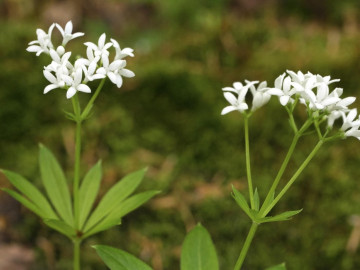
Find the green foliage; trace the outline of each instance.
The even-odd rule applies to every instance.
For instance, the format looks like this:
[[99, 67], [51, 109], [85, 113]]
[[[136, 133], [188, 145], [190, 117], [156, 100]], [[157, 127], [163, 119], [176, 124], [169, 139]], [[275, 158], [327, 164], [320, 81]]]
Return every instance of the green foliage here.
[[214, 245], [209, 234], [205, 228], [199, 224], [189, 232], [185, 239], [183, 243], [181, 255], [181, 270], [219, 270], [219, 265]]
[[122, 250], [102, 245], [93, 246], [98, 254], [107, 266], [112, 270], [151, 270], [151, 268], [143, 262], [132, 255]]
[[67, 182], [64, 173], [56, 159], [50, 151], [44, 146], [40, 144], [39, 160], [40, 170], [43, 184], [45, 188], [49, 198], [61, 218], [70, 226], [74, 226], [74, 219], [72, 211], [72, 204], [69, 190]]

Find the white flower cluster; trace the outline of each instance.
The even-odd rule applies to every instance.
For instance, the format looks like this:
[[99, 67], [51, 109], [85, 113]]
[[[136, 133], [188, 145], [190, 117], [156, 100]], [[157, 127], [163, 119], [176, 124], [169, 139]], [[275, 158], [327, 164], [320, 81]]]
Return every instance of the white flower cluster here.
[[[44, 94], [56, 88], [67, 89], [66, 97], [69, 99], [75, 95], [78, 91], [88, 93], [92, 92], [87, 82], [108, 77], [119, 89], [122, 85], [123, 81], [122, 77], [134, 77], [135, 75], [132, 71], [125, 69], [126, 65], [125, 57], [129, 56], [134, 57], [133, 49], [129, 48], [121, 49], [118, 42], [112, 38], [110, 42], [106, 43], [106, 37], [105, 33], [100, 36], [97, 45], [91, 42], [86, 42], [87, 50], [87, 58], [79, 58], [73, 64], [69, 60], [72, 52], [65, 52], [65, 47], [68, 42], [73, 39], [84, 35], [84, 33], [72, 33], [73, 27], [72, 22], [68, 21], [64, 29], [58, 24], [52, 24], [47, 33], [41, 29], [37, 29], [37, 40], [30, 42], [27, 51], [31, 52], [35, 52], [38, 57], [42, 52], [50, 55], [52, 61], [49, 65], [44, 67], [44, 76], [50, 83], [44, 90]], [[62, 44], [56, 48], [52, 45], [51, 37], [53, 30], [56, 26], [63, 38]], [[111, 64], [109, 58], [109, 50], [112, 46], [115, 50], [115, 56]]]
[[318, 115], [322, 115], [323, 118], [326, 118], [328, 128], [332, 128], [336, 119], [342, 118], [343, 122], [341, 129], [346, 137], [351, 136], [355, 137], [360, 140], [360, 117], [357, 113], [357, 109], [349, 109], [348, 106], [355, 102], [356, 97], [350, 97], [340, 98], [343, 92], [343, 88], [336, 88], [330, 92], [329, 85], [340, 80], [339, 79], [331, 80], [330, 76], [315, 75], [309, 72], [305, 74], [299, 71], [297, 73], [288, 70], [277, 78], [274, 83], [274, 87], [268, 87], [266, 82], [260, 83], [256, 89], [255, 86], [259, 81], [245, 81], [245, 85], [239, 82], [235, 82], [232, 87], [227, 87], [223, 88], [224, 96], [231, 105], [224, 108], [221, 113], [223, 115], [236, 110], [242, 113], [246, 113], [249, 107], [245, 99], [249, 89], [253, 98], [251, 112], [264, 105], [269, 101], [271, 96], [277, 96], [282, 106], [292, 106], [296, 100], [305, 105], [308, 110], [312, 113], [318, 110]]

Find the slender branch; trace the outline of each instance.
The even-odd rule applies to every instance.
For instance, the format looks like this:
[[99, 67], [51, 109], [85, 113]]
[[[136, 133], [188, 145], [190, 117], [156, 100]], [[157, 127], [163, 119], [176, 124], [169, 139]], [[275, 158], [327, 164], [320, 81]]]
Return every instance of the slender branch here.
[[247, 116], [245, 116], [244, 126], [245, 134], [245, 142], [246, 160], [246, 166], [248, 183], [249, 193], [251, 208], [254, 209], [255, 207], [254, 201], [254, 197], [253, 189], [251, 172], [250, 159], [249, 140], [249, 134], [248, 121], [249, 117]]
[[287, 191], [292, 185], [301, 173], [306, 167], [311, 160], [315, 155], [321, 147], [324, 142], [324, 140], [323, 139], [319, 141], [312, 151], [292, 177], [278, 195], [263, 212], [263, 216], [266, 216], [277, 203], [284, 195]]
[[244, 261], [248, 251], [251, 243], [254, 237], [256, 231], [259, 224], [255, 223], [252, 223], [252, 225], [250, 229], [244, 244], [239, 256], [235, 265], [234, 270], [240, 270], [242, 265]]
[[98, 96], [105, 82], [106, 78], [105, 78], [103, 79], [102, 79], [95, 92], [91, 98], [83, 111], [83, 113], [81, 115], [81, 119], [85, 119], [88, 115], [91, 109], [93, 104]]
[[74, 171], [73, 192], [74, 206], [74, 210], [75, 228], [79, 230], [79, 195], [80, 173], [80, 168], [81, 146], [81, 130], [82, 122], [80, 114], [81, 116], [81, 110], [78, 98], [77, 94], [76, 96], [75, 94], [72, 100], [73, 102], [74, 111], [76, 119], [75, 145], [75, 152]]
[[275, 193], [277, 187], [283, 175], [293, 153], [295, 149], [297, 143], [299, 139], [302, 135], [312, 123], [312, 120], [308, 119], [294, 136], [291, 144], [285, 158], [271, 187], [260, 210], [260, 215], [264, 217], [264, 211], [265, 209], [272, 199]]

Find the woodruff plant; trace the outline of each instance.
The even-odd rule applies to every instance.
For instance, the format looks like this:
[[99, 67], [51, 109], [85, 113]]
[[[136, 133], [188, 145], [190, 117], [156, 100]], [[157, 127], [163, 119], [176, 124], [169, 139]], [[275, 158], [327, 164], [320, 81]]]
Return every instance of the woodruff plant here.
[[[233, 270], [239, 270], [242, 266], [252, 241], [259, 225], [265, 223], [283, 221], [288, 220], [302, 210], [289, 211], [273, 216], [269, 216], [270, 212], [286, 193], [322, 146], [328, 142], [349, 137], [360, 139], [360, 117], [355, 109], [347, 108], [355, 101], [355, 97], [341, 98], [344, 89], [336, 88], [330, 91], [330, 85], [340, 80], [333, 80], [328, 76], [315, 75], [310, 73], [287, 71], [276, 79], [273, 87], [268, 87], [266, 82], [250, 81], [245, 81], [245, 83], [235, 82], [232, 87], [223, 87], [224, 97], [230, 104], [221, 111], [222, 116], [233, 111], [239, 111], [244, 118], [246, 169], [250, 204], [245, 196], [233, 187], [233, 196], [236, 202], [250, 219], [252, 224]], [[256, 110], [268, 103], [272, 96], [278, 96], [281, 105], [287, 110], [289, 122], [294, 134], [292, 142], [283, 162], [263, 202], [261, 202], [257, 187], [254, 191], [251, 172], [249, 138], [249, 120]], [[186, 237], [182, 248], [181, 261], [181, 270], [219, 270], [219, 265], [215, 249], [210, 237], [205, 228], [198, 224]], [[291, 178], [287, 180], [279, 192], [277, 189], [300, 138], [306, 134], [317, 133], [318, 142]], [[148, 266], [143, 264], [132, 267], [136, 263], [141, 262], [120, 250], [104, 246], [97, 246], [97, 252], [111, 269], [128, 269], [149, 270]], [[294, 112], [299, 103], [306, 109], [306, 119], [300, 124], [301, 119], [295, 120]], [[269, 270], [285, 270], [285, 263], [266, 269]], [[340, 122], [340, 128], [334, 128], [334, 122]], [[247, 102], [252, 99], [251, 109]]]
[[[70, 20], [63, 29], [59, 24], [52, 24], [47, 33], [41, 29], [37, 29], [37, 40], [30, 42], [27, 51], [34, 52], [38, 56], [44, 53], [51, 57], [51, 63], [43, 69], [44, 77], [51, 83], [43, 89], [45, 94], [54, 89], [65, 90], [67, 99], [71, 99], [74, 112], [66, 112], [66, 117], [76, 123], [75, 142], [75, 154], [74, 175], [72, 193], [69, 189], [67, 180], [63, 171], [53, 154], [44, 146], [40, 144], [39, 158], [40, 172], [46, 195], [30, 182], [18, 174], [7, 170], [2, 171], [19, 192], [4, 188], [2, 189], [40, 217], [45, 224], [63, 234], [72, 240], [74, 247], [74, 270], [80, 270], [80, 246], [82, 241], [92, 235], [110, 228], [121, 223], [122, 217], [137, 208], [159, 192], [157, 191], [149, 191], [130, 196], [141, 182], [147, 170], [142, 169], [126, 176], [112, 187], [103, 197], [94, 209], [94, 203], [98, 194], [102, 176], [101, 161], [94, 165], [86, 174], [81, 183], [80, 169], [81, 147], [81, 133], [82, 123], [90, 116], [91, 110], [107, 78], [119, 88], [123, 85], [123, 77], [131, 77], [136, 76], [133, 72], [125, 68], [127, 63], [124, 58], [134, 56], [132, 48], [121, 49], [118, 42], [113, 39], [107, 43], [105, 33], [100, 36], [97, 45], [91, 42], [84, 43], [87, 48], [86, 52], [87, 58], [78, 58], [72, 62], [71, 57], [72, 53], [65, 50], [67, 43], [73, 39], [84, 35], [84, 33], [72, 33], [73, 26]], [[98, 86], [86, 105], [82, 107], [78, 99], [79, 92], [92, 93], [91, 87], [87, 84], [100, 80]], [[62, 35], [62, 44], [56, 47], [52, 44], [52, 34], [55, 26]], [[110, 63], [110, 48], [115, 50], [114, 56]]]

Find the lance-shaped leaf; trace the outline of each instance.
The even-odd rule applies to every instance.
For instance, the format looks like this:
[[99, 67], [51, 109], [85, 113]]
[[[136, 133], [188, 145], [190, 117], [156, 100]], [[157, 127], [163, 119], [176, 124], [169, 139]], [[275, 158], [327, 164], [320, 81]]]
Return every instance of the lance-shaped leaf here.
[[281, 263], [281, 264], [267, 268], [265, 269], [268, 270], [286, 270], [286, 268], [285, 263]]
[[122, 250], [103, 245], [92, 246], [94, 247], [97, 253], [108, 267], [112, 270], [152, 270], [152, 268], [134, 256]]
[[87, 231], [100, 221], [115, 208], [117, 207], [119, 203], [129, 196], [137, 187], [141, 182], [144, 176], [147, 168], [140, 170], [127, 175], [120, 181], [111, 188], [104, 196], [86, 223], [84, 231]]
[[80, 214], [79, 218], [79, 222], [80, 228], [82, 228], [87, 218], [95, 200], [98, 193], [102, 176], [101, 161], [99, 161], [95, 166], [91, 168], [85, 176], [80, 188], [79, 193]]
[[71, 239], [75, 236], [76, 233], [73, 227], [70, 226], [64, 222], [60, 220], [44, 219], [44, 223], [50, 227], [67, 236]]
[[219, 265], [216, 253], [216, 251], [210, 236], [206, 229], [199, 224], [195, 228], [190, 231], [185, 238], [182, 248], [181, 257], [181, 270], [219, 270]]
[[232, 195], [235, 200], [242, 210], [253, 220], [254, 218], [254, 216], [250, 208], [249, 207], [245, 198], [242, 194], [233, 187], [232, 188], [233, 192]]
[[303, 210], [301, 209], [299, 210], [291, 211], [287, 211], [281, 214], [275, 216], [269, 217], [267, 217], [260, 219], [260, 223], [274, 222], [281, 221], [285, 221], [290, 219], [295, 215], [301, 212]]
[[26, 198], [17, 192], [6, 188], [4, 188], [0, 189], [7, 193], [30, 210], [42, 218], [46, 218], [46, 214], [34, 204]]
[[20, 175], [16, 173], [9, 171], [5, 170], [1, 170], [8, 179], [12, 184], [14, 186], [28, 198], [37, 208], [41, 210], [43, 217], [42, 215], [43, 218], [58, 219], [57, 215], [56, 214], [53, 210], [47, 199], [44, 196], [33, 184]]
[[70, 225], [73, 225], [73, 218], [70, 195], [65, 176], [59, 164], [56, 159], [53, 155], [47, 148], [40, 144], [40, 149], [39, 162], [41, 175], [43, 183], [49, 198], [55, 208], [63, 220]]
[[145, 203], [154, 196], [161, 191], [147, 191], [145, 192], [139, 193], [130, 197], [122, 202], [111, 212], [103, 219], [90, 230], [85, 232], [84, 236], [85, 238], [89, 236], [117, 225], [121, 223], [121, 218], [127, 214], [133, 211]]

